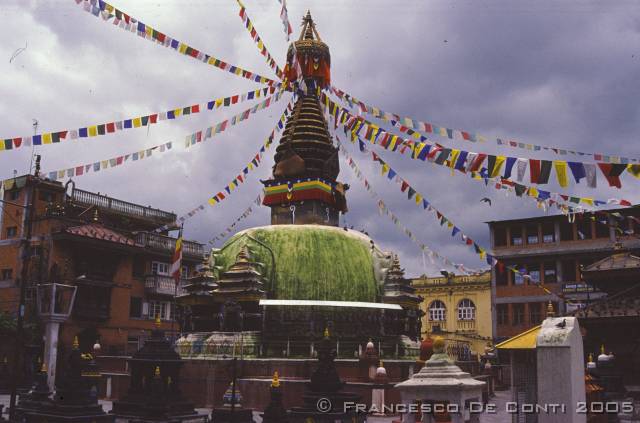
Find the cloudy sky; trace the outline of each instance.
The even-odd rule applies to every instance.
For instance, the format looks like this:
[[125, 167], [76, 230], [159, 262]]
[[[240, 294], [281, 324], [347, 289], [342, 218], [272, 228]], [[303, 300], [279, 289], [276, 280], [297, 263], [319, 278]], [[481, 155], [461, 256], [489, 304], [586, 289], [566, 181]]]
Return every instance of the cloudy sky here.
[[[640, 3], [633, 1], [514, 2], [510, 1], [288, 0], [289, 15], [297, 38], [301, 16], [310, 8], [322, 38], [331, 48], [333, 85], [385, 110], [442, 125], [531, 143], [639, 157], [640, 116]], [[55, 131], [150, 114], [255, 89], [259, 85], [216, 69], [128, 33], [83, 11], [73, 0], [2, 0], [0, 7], [0, 139], [31, 134], [33, 118], [38, 120], [40, 131]], [[289, 96], [214, 139], [185, 151], [180, 149], [139, 162], [76, 178], [77, 187], [183, 214], [222, 189], [254, 155], [286, 105]], [[269, 77], [275, 77], [243, 27], [234, 0], [114, 0], [112, 4], [153, 27], [204, 52]], [[436, 165], [413, 161], [384, 151], [380, 154], [407, 180], [466, 233], [487, 247], [488, 237], [487, 221], [544, 214], [532, 202], [518, 199]], [[39, 147], [44, 170], [56, 170], [106, 159], [168, 141], [181, 142], [185, 135], [216, 123], [250, 106], [245, 104], [112, 135]], [[445, 256], [474, 268], [483, 264], [430, 215], [417, 208], [362, 155], [352, 148], [353, 156], [387, 204], [421, 240]], [[381, 217], [361, 184], [343, 163], [340, 179], [351, 184], [346, 224], [367, 231], [383, 249], [397, 251], [409, 275], [437, 272], [441, 264], [424, 262], [419, 249], [386, 218]], [[262, 189], [258, 179], [270, 176], [272, 156], [229, 199], [187, 221], [185, 237], [206, 242], [233, 222]], [[244, 0], [248, 13], [274, 57], [283, 65], [287, 45], [279, 17], [278, 0]], [[609, 189], [601, 176], [598, 190], [572, 185], [565, 192], [606, 199], [616, 197], [638, 202], [640, 182], [625, 174], [622, 190]], [[0, 152], [0, 179], [28, 172], [31, 148]], [[516, 149], [499, 150], [490, 143], [476, 145], [457, 141], [446, 145], [477, 151], [525, 156], [530, 152]], [[261, 206], [240, 228], [268, 224], [269, 210]], [[493, 206], [479, 202], [484, 197], [491, 197]], [[536, 154], [535, 158], [558, 159], [552, 155]], [[10, 61], [16, 49], [27, 48]]]

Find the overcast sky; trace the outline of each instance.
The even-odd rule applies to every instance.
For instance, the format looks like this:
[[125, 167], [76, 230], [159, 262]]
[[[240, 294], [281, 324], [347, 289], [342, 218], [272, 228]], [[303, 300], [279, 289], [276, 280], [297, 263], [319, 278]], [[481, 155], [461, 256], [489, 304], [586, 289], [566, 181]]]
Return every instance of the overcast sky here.
[[[320, 34], [331, 49], [333, 85], [384, 110], [454, 128], [531, 143], [639, 157], [640, 117], [640, 4], [636, 1], [513, 2], [509, 1], [288, 0], [289, 15], [297, 38], [302, 15], [310, 8]], [[219, 70], [128, 33], [83, 11], [73, 0], [1, 0], [0, 9], [0, 139], [31, 134], [33, 118], [38, 120], [40, 131], [55, 131], [150, 114], [251, 90], [260, 85]], [[283, 100], [214, 139], [186, 151], [182, 149], [107, 171], [75, 178], [78, 187], [183, 214], [222, 189], [252, 158], [286, 105], [289, 94]], [[170, 36], [221, 59], [270, 77], [275, 77], [243, 27], [235, 0], [113, 0], [113, 5]], [[532, 202], [510, 196], [441, 167], [381, 151], [381, 155], [425, 197], [481, 245], [488, 246], [487, 221], [544, 214]], [[107, 136], [39, 147], [44, 170], [55, 170], [105, 159], [171, 140], [181, 147], [185, 135], [218, 122], [252, 105], [245, 104]], [[476, 269], [484, 264], [430, 214], [418, 209], [362, 155], [348, 146], [375, 189], [418, 239], [450, 258]], [[351, 184], [346, 224], [367, 231], [383, 249], [397, 252], [409, 275], [437, 272], [442, 264], [424, 264], [419, 249], [386, 218], [378, 216], [375, 204], [343, 161], [339, 179]], [[272, 155], [229, 199], [187, 221], [185, 237], [206, 242], [233, 222], [263, 188], [257, 179], [266, 179], [271, 173]], [[283, 65], [287, 44], [281, 25], [278, 0], [244, 0], [248, 13], [273, 56]], [[638, 202], [640, 181], [624, 175], [622, 190], [609, 189], [601, 176], [598, 190], [572, 185], [565, 192], [607, 199], [615, 196]], [[0, 153], [0, 179], [28, 172], [31, 148]], [[531, 157], [531, 152], [457, 141], [446, 145], [478, 151]], [[261, 207], [238, 228], [269, 224], [269, 208]], [[535, 158], [558, 159], [554, 155], [536, 154]], [[493, 206], [479, 202], [484, 197], [491, 197]], [[27, 47], [9, 63], [15, 50]]]

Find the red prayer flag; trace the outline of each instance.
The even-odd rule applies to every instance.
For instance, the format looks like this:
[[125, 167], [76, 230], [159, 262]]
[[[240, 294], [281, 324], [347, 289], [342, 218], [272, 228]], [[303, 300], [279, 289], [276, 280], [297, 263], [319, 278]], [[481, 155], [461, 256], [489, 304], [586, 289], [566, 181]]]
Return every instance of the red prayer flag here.
[[77, 166], [75, 170], [75, 175], [78, 176], [83, 175], [84, 171], [84, 166]]
[[199, 113], [200, 111], [199, 105], [197, 104], [192, 106], [191, 107], [191, 113]]
[[529, 160], [530, 166], [530, 177], [531, 183], [538, 183], [541, 171], [541, 164], [540, 160], [535, 159], [531, 159]]
[[111, 133], [115, 132], [115, 123], [113, 122], [109, 122], [111, 123], [107, 123], [106, 126], [107, 133]]
[[158, 119], [158, 114], [154, 114], [149, 116], [149, 120], [151, 124], [156, 124]]

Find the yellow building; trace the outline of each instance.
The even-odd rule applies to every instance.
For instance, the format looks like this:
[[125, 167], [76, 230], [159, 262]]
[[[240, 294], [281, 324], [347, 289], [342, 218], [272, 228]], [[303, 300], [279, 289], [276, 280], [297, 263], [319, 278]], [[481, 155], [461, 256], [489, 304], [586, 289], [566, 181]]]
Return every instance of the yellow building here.
[[424, 276], [412, 280], [412, 286], [416, 289], [416, 293], [425, 298], [420, 307], [425, 313], [422, 323], [423, 338], [427, 334], [438, 333], [447, 340], [447, 345], [462, 345], [467, 344], [473, 352], [479, 355], [483, 354], [486, 345], [492, 338], [491, 287], [491, 272], [487, 271], [479, 274], [469, 275], [455, 275], [448, 273], [440, 277], [428, 277]]

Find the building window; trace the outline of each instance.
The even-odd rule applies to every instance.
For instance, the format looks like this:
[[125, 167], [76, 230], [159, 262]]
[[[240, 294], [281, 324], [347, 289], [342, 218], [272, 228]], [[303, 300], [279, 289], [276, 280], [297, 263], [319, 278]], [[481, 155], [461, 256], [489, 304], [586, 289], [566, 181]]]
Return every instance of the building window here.
[[563, 241], [574, 241], [573, 224], [563, 219], [560, 223], [560, 240]]
[[591, 218], [584, 216], [577, 224], [577, 228], [578, 238], [581, 240], [587, 240], [592, 238], [592, 233]]
[[458, 320], [475, 320], [475, 304], [469, 299], [464, 299], [459, 302], [458, 307]]
[[153, 261], [151, 265], [151, 270], [153, 274], [162, 275], [168, 275], [169, 273], [169, 263]]
[[562, 278], [563, 282], [574, 282], [577, 280], [576, 267], [576, 262], [573, 260], [565, 260], [561, 262], [562, 272]]
[[494, 247], [499, 247], [506, 246], [507, 244], [507, 233], [506, 228], [502, 227], [497, 227], [495, 228], [494, 229]]
[[541, 308], [542, 304], [540, 303], [530, 303], [529, 306], [529, 311], [530, 323], [534, 325], [540, 324], [541, 320]]
[[516, 265], [517, 272], [513, 272], [514, 284], [517, 285], [523, 285], [524, 283], [524, 274], [526, 274], [526, 267], [522, 266], [518, 267]]
[[540, 283], [541, 279], [540, 266], [539, 264], [535, 264], [533, 265], [529, 265], [528, 267], [529, 283]]
[[544, 282], [547, 283], [556, 283], [557, 281], [556, 265], [555, 262], [551, 261], [549, 262], [545, 262], [543, 263], [544, 269]]
[[523, 244], [522, 231], [520, 227], [515, 227], [511, 228], [511, 245], [514, 246], [519, 246]]
[[129, 317], [132, 318], [141, 318], [143, 313], [142, 312], [142, 298], [138, 297], [130, 297], [130, 308]]
[[20, 190], [10, 190], [8, 194], [9, 201], [16, 201], [19, 199], [20, 195]]
[[515, 326], [524, 324], [524, 304], [512, 304], [512, 311], [513, 317], [512, 324]]
[[161, 301], [149, 301], [149, 319], [155, 319], [159, 316], [162, 321], [167, 319], [166, 307], [166, 303]]
[[130, 355], [138, 351], [139, 347], [139, 338], [134, 336], [129, 336], [127, 339], [127, 349], [126, 353]]
[[543, 243], [554, 243], [555, 241], [555, 226], [553, 222], [547, 222], [542, 225]]
[[508, 273], [506, 269], [505, 270], [505, 266], [500, 263], [495, 267], [495, 271], [496, 285], [500, 286], [504, 286], [508, 285]]
[[6, 227], [6, 238], [13, 238], [17, 236], [17, 226]]
[[496, 306], [496, 310], [497, 324], [500, 325], [504, 325], [508, 324], [508, 305], [506, 304], [497, 304]]
[[434, 321], [446, 321], [446, 306], [442, 301], [438, 300], [434, 300], [429, 307], [429, 320]]
[[189, 270], [188, 266], [182, 266], [181, 269], [181, 278], [183, 279], [187, 279], [189, 276]]
[[55, 194], [49, 191], [40, 191], [39, 194], [39, 200], [42, 201], [50, 203], [55, 201]]
[[[609, 219], [605, 217], [598, 220], [596, 220], [595, 227], [595, 232], [596, 238], [607, 238], [610, 236], [610, 232]], [[624, 232], [624, 225], [623, 224], [621, 228]]]
[[13, 269], [2, 269], [0, 273], [0, 280], [8, 280], [12, 279], [13, 275]]
[[538, 229], [537, 225], [527, 225], [526, 230], [527, 240], [527, 244], [535, 244], [539, 243], [539, 238]]

